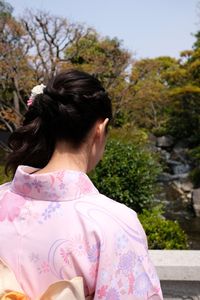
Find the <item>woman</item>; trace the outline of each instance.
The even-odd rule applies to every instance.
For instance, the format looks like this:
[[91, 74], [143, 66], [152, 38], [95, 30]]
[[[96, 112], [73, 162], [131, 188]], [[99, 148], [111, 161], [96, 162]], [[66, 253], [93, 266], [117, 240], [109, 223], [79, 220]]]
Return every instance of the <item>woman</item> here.
[[158, 278], [149, 258], [145, 234], [135, 212], [125, 206], [114, 201], [99, 193], [86, 174], [95, 167], [103, 155], [108, 125], [112, 117], [111, 101], [98, 80], [86, 73], [73, 70], [56, 75], [45, 87], [41, 86], [33, 90], [32, 96], [28, 103], [29, 107], [22, 126], [11, 135], [9, 143], [12, 151], [7, 164], [7, 169], [15, 172], [13, 181], [1, 187], [0, 206], [0, 257], [13, 272], [22, 289], [31, 299], [35, 299], [45, 291], [49, 285], [61, 280], [69, 280], [80, 275], [83, 279], [85, 297], [90, 296], [94, 299], [139, 299], [163, 299]]

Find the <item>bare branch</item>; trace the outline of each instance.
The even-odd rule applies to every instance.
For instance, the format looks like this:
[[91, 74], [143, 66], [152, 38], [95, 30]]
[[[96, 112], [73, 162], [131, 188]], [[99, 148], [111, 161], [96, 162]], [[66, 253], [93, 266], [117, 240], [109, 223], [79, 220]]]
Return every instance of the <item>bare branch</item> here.
[[29, 53], [33, 53], [35, 57], [31, 62], [34, 66], [38, 78], [40, 78], [44, 80], [47, 79], [54, 74], [59, 66], [59, 63], [66, 62], [68, 58], [65, 58], [65, 50], [74, 43], [76, 43], [81, 37], [87, 33], [87, 31], [83, 25], [71, 23], [66, 19], [61, 17], [53, 16], [46, 12], [40, 11], [35, 14], [27, 10], [26, 16], [21, 20], [27, 33], [29, 37]]

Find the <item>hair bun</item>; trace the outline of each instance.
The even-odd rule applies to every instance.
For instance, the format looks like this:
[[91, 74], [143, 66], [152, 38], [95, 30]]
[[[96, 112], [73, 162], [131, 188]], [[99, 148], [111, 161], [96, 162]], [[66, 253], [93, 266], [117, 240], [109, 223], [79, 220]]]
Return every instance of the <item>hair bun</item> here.
[[10, 136], [10, 142], [12, 153], [9, 159], [7, 166], [15, 171], [16, 167], [20, 164], [26, 164], [30, 166], [41, 167], [45, 166], [48, 162], [55, 148], [56, 141], [63, 140], [75, 147], [80, 147], [85, 140], [97, 120], [107, 118], [111, 121], [112, 117], [112, 112], [111, 101], [101, 84], [98, 80], [89, 74], [76, 70], [69, 70], [55, 76], [48, 82], [47, 86], [42, 89], [42, 93], [38, 94], [38, 91], [24, 118], [23, 126], [16, 130], [18, 131]]

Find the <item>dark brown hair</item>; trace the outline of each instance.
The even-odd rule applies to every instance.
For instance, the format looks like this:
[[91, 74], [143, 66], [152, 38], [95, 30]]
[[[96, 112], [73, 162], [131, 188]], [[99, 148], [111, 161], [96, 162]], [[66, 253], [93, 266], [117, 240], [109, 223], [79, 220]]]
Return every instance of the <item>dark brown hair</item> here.
[[101, 84], [96, 78], [84, 72], [76, 70], [71, 70], [59, 74], [49, 81], [43, 93], [36, 96], [33, 102], [29, 107], [27, 113], [25, 114], [23, 123], [9, 138], [8, 144], [12, 151], [8, 158], [6, 166], [6, 173], [11, 169], [14, 173], [19, 164], [28, 165], [33, 167], [42, 168], [47, 164], [53, 153], [57, 140], [65, 140], [71, 143], [74, 147], [78, 147], [83, 143], [89, 132], [97, 120], [107, 118], [111, 121], [112, 115], [111, 101]]

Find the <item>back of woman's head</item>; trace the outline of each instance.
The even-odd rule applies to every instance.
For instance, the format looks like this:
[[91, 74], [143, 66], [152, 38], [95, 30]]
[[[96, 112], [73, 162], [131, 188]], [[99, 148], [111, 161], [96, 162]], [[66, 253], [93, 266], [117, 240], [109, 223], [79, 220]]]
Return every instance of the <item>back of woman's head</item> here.
[[11, 150], [6, 167], [6, 171], [12, 170], [14, 172], [18, 165], [25, 164], [33, 167], [42, 168], [47, 164], [53, 153], [57, 141], [62, 140], [70, 143], [74, 147], [80, 147], [97, 120], [108, 118], [111, 120], [112, 116], [111, 102], [107, 94], [99, 81], [89, 74], [75, 70], [71, 70], [59, 74], [51, 79], [44, 89], [42, 94], [36, 95], [28, 109], [24, 117], [23, 125], [10, 135], [9, 146]]

